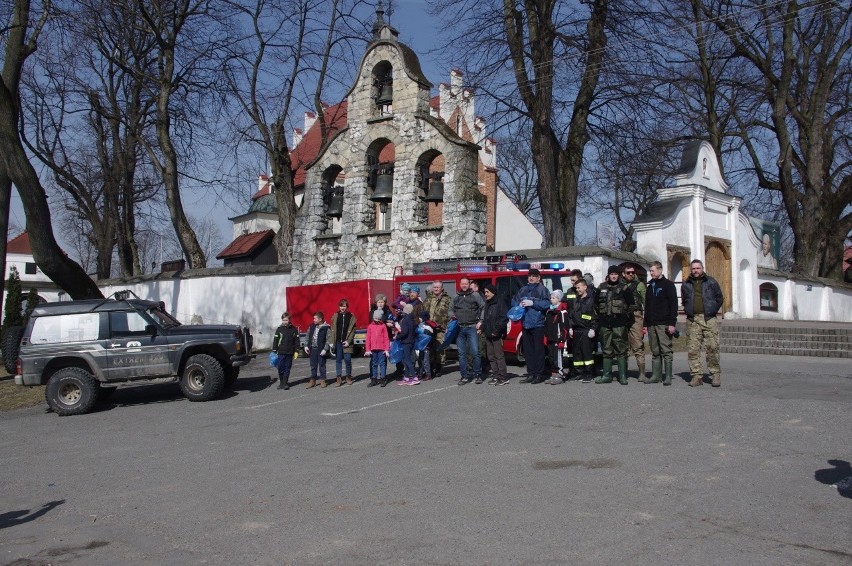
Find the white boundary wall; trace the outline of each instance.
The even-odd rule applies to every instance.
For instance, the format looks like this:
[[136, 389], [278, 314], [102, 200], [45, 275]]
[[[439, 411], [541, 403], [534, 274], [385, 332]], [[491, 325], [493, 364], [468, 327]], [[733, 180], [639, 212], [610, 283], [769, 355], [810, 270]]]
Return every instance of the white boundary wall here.
[[256, 348], [269, 348], [275, 330], [280, 323], [280, 316], [286, 309], [285, 290], [290, 281], [289, 266], [263, 266], [259, 267], [245, 267], [215, 268], [158, 274], [124, 280], [114, 279], [97, 282], [105, 297], [119, 290], [129, 289], [142, 299], [165, 302], [167, 311], [184, 324], [196, 323], [213, 324], [237, 324], [250, 327]]

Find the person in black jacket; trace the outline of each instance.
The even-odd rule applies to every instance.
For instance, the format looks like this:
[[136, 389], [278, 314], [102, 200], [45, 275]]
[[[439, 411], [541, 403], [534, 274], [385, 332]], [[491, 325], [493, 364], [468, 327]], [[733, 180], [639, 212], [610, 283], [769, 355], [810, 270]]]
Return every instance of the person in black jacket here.
[[313, 316], [313, 323], [309, 328], [307, 334], [307, 344], [303, 351], [309, 356], [310, 364], [310, 377], [309, 382], [306, 388], [310, 389], [316, 385], [318, 376], [320, 381], [320, 387], [325, 388], [328, 384], [326, 380], [326, 355], [329, 350], [328, 335], [330, 327], [325, 321], [324, 314], [318, 310]]
[[[644, 376], [639, 379], [644, 383], [658, 383], [662, 380], [664, 385], [671, 385], [672, 375], [672, 337], [676, 334], [677, 308], [677, 295], [674, 283], [663, 276], [662, 265], [659, 261], [654, 261], [649, 268], [651, 279], [647, 286], [646, 292], [644, 322], [647, 332], [652, 353], [652, 377], [648, 381]], [[665, 378], [661, 379], [663, 364], [665, 364]]]
[[597, 326], [597, 316], [594, 297], [589, 290], [587, 282], [583, 279], [579, 279], [575, 284], [577, 299], [573, 304], [570, 313], [570, 326], [569, 333], [573, 340], [573, 362], [578, 378], [582, 383], [591, 383], [593, 376], [593, 368], [594, 364], [592, 342], [596, 334]]
[[289, 312], [284, 312], [281, 317], [282, 323], [277, 329], [273, 339], [272, 349], [277, 352], [278, 358], [277, 369], [279, 377], [279, 382], [278, 389], [289, 390], [289, 384], [288, 384], [294, 356], [299, 347], [299, 332], [297, 328], [291, 324]]
[[419, 379], [416, 375], [413, 357], [413, 349], [417, 334], [416, 331], [419, 320], [415, 320], [415, 316], [413, 313], [414, 308], [412, 304], [408, 303], [403, 306], [402, 312], [402, 316], [399, 321], [399, 331], [395, 339], [401, 343], [403, 354], [404, 376], [402, 380], [397, 383], [400, 385], [416, 385], [420, 383]]
[[486, 299], [481, 329], [485, 342], [485, 348], [487, 357], [494, 376], [491, 382], [495, 385], [504, 385], [508, 382], [508, 378], [503, 346], [503, 340], [506, 334], [508, 322], [507, 313], [508, 308], [504, 301], [497, 296], [495, 287], [488, 283], [484, 288], [484, 294]]

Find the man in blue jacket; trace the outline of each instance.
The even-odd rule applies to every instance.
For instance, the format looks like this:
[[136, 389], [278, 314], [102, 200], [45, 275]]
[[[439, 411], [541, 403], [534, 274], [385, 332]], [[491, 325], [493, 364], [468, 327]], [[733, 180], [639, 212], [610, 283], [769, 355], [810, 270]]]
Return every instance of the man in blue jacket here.
[[520, 382], [534, 384], [543, 383], [550, 375], [545, 376], [546, 348], [544, 341], [545, 328], [545, 314], [550, 306], [550, 292], [541, 282], [541, 276], [538, 269], [533, 268], [528, 271], [528, 284], [518, 291], [512, 301], [512, 306], [522, 306], [525, 310], [522, 320], [523, 334], [523, 351], [527, 366], [528, 376]]
[[719, 328], [716, 316], [723, 304], [723, 294], [717, 280], [705, 273], [703, 263], [695, 258], [690, 265], [690, 275], [682, 285], [682, 301], [688, 321], [688, 360], [692, 381], [688, 384], [693, 387], [703, 385], [703, 368], [701, 362], [701, 350], [703, 345], [708, 370], [712, 379], [712, 387], [720, 387], [721, 382], [719, 356]]

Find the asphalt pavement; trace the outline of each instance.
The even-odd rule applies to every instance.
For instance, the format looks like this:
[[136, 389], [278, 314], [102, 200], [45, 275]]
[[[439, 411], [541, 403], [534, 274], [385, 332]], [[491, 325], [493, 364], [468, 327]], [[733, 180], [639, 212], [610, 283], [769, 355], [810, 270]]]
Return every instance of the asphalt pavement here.
[[87, 416], [59, 417], [40, 407], [1, 413], [0, 564], [262, 564], [747, 564], [852, 564], [852, 370], [847, 359], [723, 355], [723, 387], [688, 388], [686, 356], [675, 356], [674, 386], [565, 383], [559, 386], [518, 384], [523, 368], [509, 367], [515, 376], [507, 386], [457, 385], [457, 371], [417, 386], [366, 387], [367, 359], [355, 361], [359, 381], [352, 386], [305, 389], [306, 361], [297, 360], [290, 391], [276, 390], [264, 355], [245, 368], [233, 389], [217, 401], [193, 404], [182, 397], [176, 384], [125, 387]]

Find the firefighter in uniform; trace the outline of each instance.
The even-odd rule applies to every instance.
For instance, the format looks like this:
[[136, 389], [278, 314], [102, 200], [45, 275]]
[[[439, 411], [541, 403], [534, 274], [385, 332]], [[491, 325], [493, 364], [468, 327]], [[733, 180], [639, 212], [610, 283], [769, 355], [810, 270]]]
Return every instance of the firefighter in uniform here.
[[[566, 374], [565, 379], [568, 380], [575, 377], [575, 367], [573, 363], [573, 347], [571, 338], [567, 337], [565, 342], [564, 357], [567, 358], [567, 365], [565, 366]], [[577, 293], [572, 281], [572, 286], [567, 289], [563, 295], [562, 302], [564, 306], [563, 309], [570, 315], [573, 306], [577, 299]]]
[[593, 340], [596, 334], [597, 320], [594, 297], [588, 291], [588, 285], [582, 278], [575, 283], [575, 288], [577, 296], [570, 311], [570, 326], [569, 335], [572, 339], [573, 355], [573, 363], [578, 379], [584, 383], [592, 382], [592, 376], [594, 363], [593, 354]]
[[633, 313], [633, 321], [628, 330], [629, 355], [635, 357], [638, 369], [638, 379], [644, 382], [645, 372], [644, 319], [644, 310], [646, 290], [646, 284], [636, 277], [636, 266], [632, 264], [626, 264], [622, 272], [622, 276], [627, 288], [633, 299], [632, 309]]
[[595, 383], [611, 383], [613, 362], [617, 363], [619, 373], [618, 378], [619, 384], [627, 385], [627, 341], [628, 330], [634, 319], [632, 310], [633, 298], [626, 285], [622, 280], [617, 266], [609, 266], [606, 281], [599, 286], [597, 292], [597, 310], [599, 319], [600, 337], [603, 353], [603, 370], [602, 375], [595, 379]]

